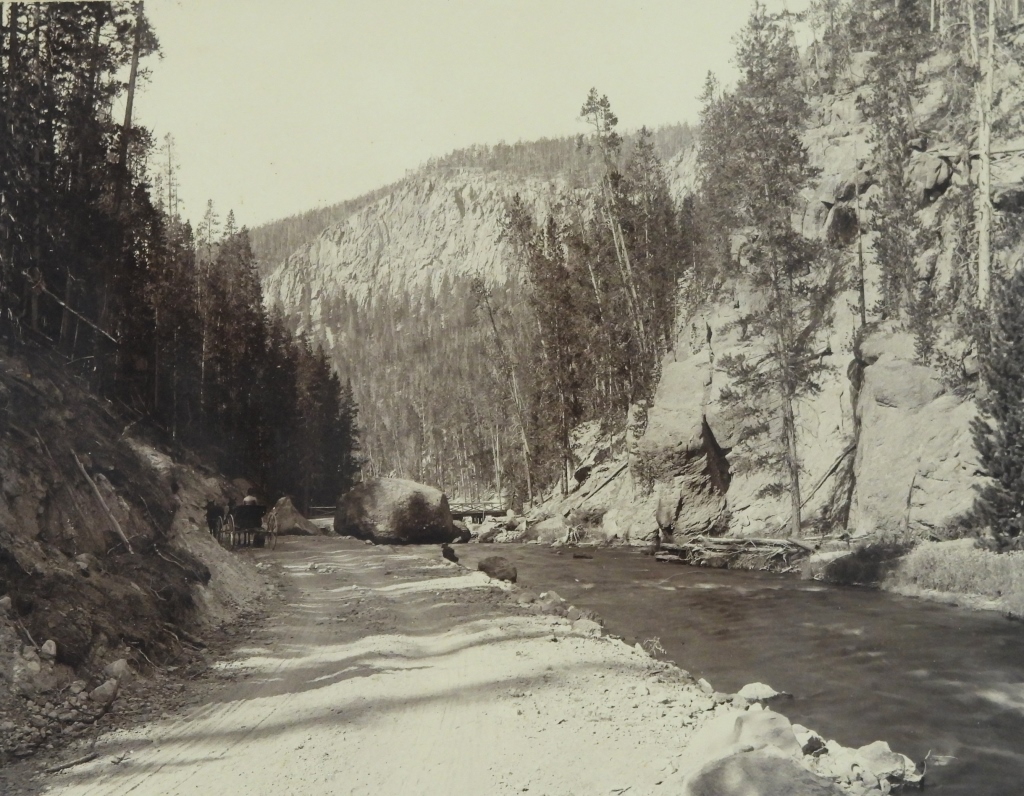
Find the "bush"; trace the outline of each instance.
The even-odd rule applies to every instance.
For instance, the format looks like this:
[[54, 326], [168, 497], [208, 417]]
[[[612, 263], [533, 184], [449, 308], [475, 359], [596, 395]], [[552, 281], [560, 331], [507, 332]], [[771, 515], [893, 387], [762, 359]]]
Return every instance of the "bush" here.
[[596, 506], [584, 508], [580, 507], [574, 510], [569, 518], [569, 525], [586, 530], [601, 527], [604, 515], [608, 512], [608, 507]]
[[824, 570], [824, 581], [841, 585], [876, 585], [881, 583], [889, 573], [895, 569], [897, 561], [909, 552], [912, 546], [908, 543], [897, 541], [883, 541], [861, 546], [851, 554], [830, 562]]

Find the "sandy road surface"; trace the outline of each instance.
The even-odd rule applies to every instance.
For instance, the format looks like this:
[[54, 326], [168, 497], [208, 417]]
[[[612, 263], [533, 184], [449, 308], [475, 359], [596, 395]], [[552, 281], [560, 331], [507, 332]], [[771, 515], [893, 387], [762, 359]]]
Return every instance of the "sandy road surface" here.
[[97, 746], [98, 759], [51, 778], [48, 793], [60, 796], [218, 794], [403, 794], [652, 794], [664, 791], [658, 784], [673, 772], [692, 723], [711, 703], [674, 670], [623, 644], [550, 615], [532, 615], [487, 577], [441, 561], [434, 548], [395, 550], [330, 538], [287, 540], [262, 558], [283, 568], [284, 602], [262, 629], [223, 666], [240, 668], [246, 676], [185, 716], [105, 736]]

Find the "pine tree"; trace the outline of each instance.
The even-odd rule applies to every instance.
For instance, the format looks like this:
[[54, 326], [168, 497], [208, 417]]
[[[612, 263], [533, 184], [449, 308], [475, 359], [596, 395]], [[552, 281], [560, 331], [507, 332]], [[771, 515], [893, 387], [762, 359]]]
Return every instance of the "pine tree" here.
[[918, 198], [909, 179], [910, 142], [917, 134], [913, 104], [920, 91], [920, 83], [916, 76], [917, 66], [924, 58], [928, 39], [923, 33], [925, 22], [921, 5], [915, 2], [893, 3], [889, 0], [870, 0], [868, 33], [875, 39], [875, 55], [872, 59], [873, 89], [862, 103], [866, 116], [873, 125], [871, 137], [875, 173], [882, 191], [879, 197], [871, 201], [877, 235], [875, 251], [882, 274], [880, 314], [884, 317], [898, 317], [901, 309], [914, 310], [915, 257], [920, 248], [921, 227], [916, 215]]
[[746, 415], [744, 436], [749, 452], [747, 465], [778, 476], [763, 489], [764, 494], [789, 494], [791, 506], [789, 532], [797, 537], [801, 526], [800, 462], [795, 408], [800, 396], [817, 391], [818, 378], [825, 367], [821, 352], [816, 350], [818, 335], [830, 322], [832, 303], [841, 286], [841, 263], [825, 261], [821, 247], [793, 230], [792, 217], [800, 190], [811, 175], [807, 152], [799, 138], [806, 112], [797, 53], [791, 32], [758, 3], [740, 37], [737, 60], [743, 74], [733, 96], [721, 100], [730, 107], [733, 120], [729, 169], [744, 174], [737, 206], [747, 243], [738, 264], [741, 275], [764, 298], [741, 322], [764, 342], [757, 356], [724, 356], [719, 365], [732, 377], [731, 386], [722, 390], [721, 401]]
[[212, 199], [208, 199], [204, 215], [197, 228], [197, 236], [200, 242], [208, 249], [211, 247], [217, 238], [220, 222], [219, 214], [217, 213]]
[[971, 518], [974, 526], [990, 529], [1000, 540], [1019, 537], [1024, 529], [1024, 314], [1019, 310], [1024, 304], [1024, 271], [1018, 271], [1006, 282], [995, 282], [992, 300], [992, 325], [983, 337], [980, 376], [988, 391], [978, 398], [979, 414], [973, 424], [974, 441], [982, 471], [991, 479], [981, 490], [976, 500]]

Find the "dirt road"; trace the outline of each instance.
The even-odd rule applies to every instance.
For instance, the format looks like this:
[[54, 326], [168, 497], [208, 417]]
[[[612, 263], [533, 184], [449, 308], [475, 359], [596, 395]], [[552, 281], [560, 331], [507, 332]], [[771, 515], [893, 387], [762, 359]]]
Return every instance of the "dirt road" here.
[[58, 796], [213, 794], [375, 794], [549, 794], [658, 793], [658, 784], [673, 772], [694, 719], [711, 706], [710, 699], [683, 682], [679, 672], [618, 641], [597, 634], [591, 625], [545, 614], [536, 615], [520, 603], [521, 589], [510, 591], [484, 576], [443, 561], [434, 548], [397, 550], [332, 539], [285, 539], [275, 552], [262, 553], [263, 560], [281, 568], [284, 600], [266, 624], [222, 666], [241, 672], [241, 678], [187, 715], [104, 736], [96, 747], [97, 759], [50, 778], [48, 793]]

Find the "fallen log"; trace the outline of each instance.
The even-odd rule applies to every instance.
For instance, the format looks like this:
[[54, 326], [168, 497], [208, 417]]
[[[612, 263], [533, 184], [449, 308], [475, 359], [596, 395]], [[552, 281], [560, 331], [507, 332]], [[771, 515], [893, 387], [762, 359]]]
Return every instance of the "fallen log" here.
[[89, 475], [76, 453], [72, 451], [73, 458], [82, 474], [91, 487], [104, 511], [111, 522], [117, 533], [125, 545], [129, 554], [135, 553], [123, 529], [106, 502], [96, 483]]

